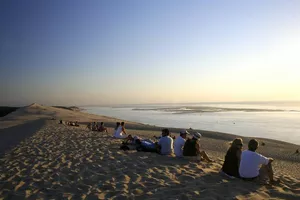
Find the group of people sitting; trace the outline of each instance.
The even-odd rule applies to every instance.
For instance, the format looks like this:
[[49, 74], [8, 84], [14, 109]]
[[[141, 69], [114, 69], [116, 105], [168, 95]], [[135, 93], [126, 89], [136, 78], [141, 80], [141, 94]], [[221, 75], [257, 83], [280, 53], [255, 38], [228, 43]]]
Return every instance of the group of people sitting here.
[[[201, 151], [200, 146], [200, 140], [201, 134], [197, 132], [193, 133], [191, 138], [187, 138], [187, 135], [191, 135], [188, 131], [184, 130], [180, 132], [180, 134], [177, 138], [171, 136], [169, 129], [163, 129], [160, 137], [155, 137], [159, 141], [155, 142], [149, 139], [143, 139], [139, 137], [135, 136], [134, 137], [130, 135], [126, 136], [126, 132], [123, 124], [121, 126], [123, 131], [121, 133], [125, 133], [122, 138], [126, 138], [125, 139], [120, 148], [124, 150], [129, 150], [136, 149], [137, 151], [154, 152], [158, 153], [162, 155], [170, 155], [174, 154], [178, 157], [192, 157], [199, 161], [203, 159], [209, 162], [212, 162], [205, 151]], [[117, 130], [116, 133], [119, 133]]]
[[248, 144], [248, 150], [242, 151], [243, 147], [243, 140], [240, 138], [236, 138], [232, 143], [226, 154], [224, 162], [222, 168], [222, 172], [231, 177], [242, 178], [243, 180], [258, 181], [264, 181], [269, 179], [270, 183], [275, 183], [280, 181], [274, 181], [272, 165], [273, 160], [272, 158], [268, 158], [256, 152], [259, 146], [258, 140], [251, 139]]
[[[79, 127], [79, 125], [77, 121], [73, 122], [74, 121], [68, 121], [67, 120], [66, 125]], [[60, 121], [61, 125], [63, 123], [61, 119]]]
[[87, 126], [88, 129], [92, 131], [106, 132], [107, 133], [108, 131], [106, 127], [104, 126], [104, 122], [100, 122], [100, 126], [98, 123], [94, 122], [93, 123], [89, 123]]
[[[120, 123], [118, 122], [115, 130], [114, 137], [125, 139], [122, 143], [120, 149], [125, 150], [134, 150], [148, 152], [155, 152], [164, 155], [170, 155], [174, 153], [177, 157], [188, 157], [193, 158], [198, 161], [203, 160], [210, 162], [212, 162], [207, 153], [200, 148], [200, 139], [202, 136], [200, 133], [196, 132], [192, 134], [185, 130], [181, 131], [179, 136], [174, 139], [176, 137], [171, 137], [170, 133], [168, 129], [163, 129], [160, 137], [155, 137], [158, 141], [153, 141], [149, 139], [143, 139], [137, 136], [127, 135], [124, 122]], [[240, 138], [235, 138], [232, 143], [226, 154], [224, 162], [221, 171], [224, 174], [231, 177], [242, 178], [243, 180], [258, 181], [269, 179], [270, 183], [280, 182], [275, 180], [274, 181], [272, 165], [273, 160], [272, 158], [268, 158], [256, 152], [259, 146], [258, 140], [252, 139], [250, 140], [248, 146], [248, 150], [242, 151], [243, 147], [243, 140]], [[189, 134], [193, 137], [188, 137]]]

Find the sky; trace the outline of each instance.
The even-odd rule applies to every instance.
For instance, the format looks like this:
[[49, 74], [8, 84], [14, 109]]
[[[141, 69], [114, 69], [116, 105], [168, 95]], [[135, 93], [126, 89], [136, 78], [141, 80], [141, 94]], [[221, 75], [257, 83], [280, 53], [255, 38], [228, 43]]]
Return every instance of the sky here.
[[48, 105], [93, 105], [114, 104], [159, 103], [259, 101], [300, 101], [300, 1], [296, 0], [208, 1], [192, 0], [188, 1], [164, 0], [141, 1], [137, 0], [91, 0], [87, 1], [67, 0], [34, 0], [0, 0], [0, 105], [25, 105], [35, 102]]

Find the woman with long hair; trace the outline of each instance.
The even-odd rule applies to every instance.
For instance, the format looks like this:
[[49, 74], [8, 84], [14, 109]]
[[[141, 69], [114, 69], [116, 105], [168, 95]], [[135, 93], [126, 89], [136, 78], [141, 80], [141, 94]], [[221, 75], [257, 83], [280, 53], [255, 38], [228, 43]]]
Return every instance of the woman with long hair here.
[[223, 164], [222, 168], [222, 172], [230, 176], [236, 177], [240, 177], [239, 174], [239, 168], [242, 150], [243, 145], [243, 141], [241, 138], [238, 138], [234, 139], [226, 154], [224, 163]]

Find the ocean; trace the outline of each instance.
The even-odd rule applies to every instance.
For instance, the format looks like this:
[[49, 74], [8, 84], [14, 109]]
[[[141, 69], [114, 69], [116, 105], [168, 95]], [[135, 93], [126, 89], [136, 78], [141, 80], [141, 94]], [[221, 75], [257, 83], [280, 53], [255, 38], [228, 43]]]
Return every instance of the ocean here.
[[137, 105], [122, 105], [106, 107], [96, 106], [90, 106], [82, 107], [86, 112], [94, 114], [103, 115], [136, 122], [165, 127], [171, 127], [188, 129], [189, 128], [229, 133], [243, 136], [275, 139], [300, 145], [300, 102], [254, 102], [246, 103], [204, 103], [182, 104], [159, 104]]

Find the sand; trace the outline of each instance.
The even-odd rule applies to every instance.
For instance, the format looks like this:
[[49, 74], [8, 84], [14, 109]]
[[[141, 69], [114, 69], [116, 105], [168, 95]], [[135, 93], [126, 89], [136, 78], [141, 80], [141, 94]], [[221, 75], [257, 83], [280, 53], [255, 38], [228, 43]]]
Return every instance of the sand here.
[[[34, 104], [29, 107], [23, 108], [0, 119], [0, 144], [2, 153], [0, 159], [0, 199], [141, 199], [291, 199], [300, 199], [300, 155], [292, 155], [299, 146], [283, 142], [264, 139], [265, 145], [260, 148], [260, 152], [275, 159], [274, 164], [275, 174], [282, 182], [274, 186], [227, 178], [219, 173], [229, 141], [236, 136], [204, 131], [201, 141], [202, 147], [216, 161], [212, 163], [202, 162], [197, 162], [187, 159], [181, 159], [170, 156], [163, 156], [153, 153], [119, 150], [121, 140], [111, 138], [113, 129], [109, 126], [109, 134], [89, 131], [85, 128], [86, 122], [99, 121], [105, 121], [107, 125], [112, 126], [117, 119], [101, 116], [92, 115], [76, 111], [71, 111]], [[160, 135], [159, 127], [148, 126], [128, 121], [129, 133], [150, 138], [154, 135]], [[73, 127], [58, 123], [59, 119], [77, 121], [81, 122], [81, 127]], [[244, 138], [245, 142], [250, 138]], [[179, 130], [170, 129], [175, 132]]]

